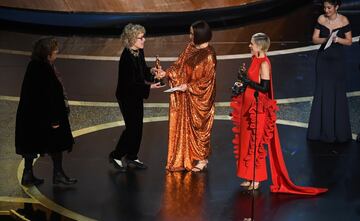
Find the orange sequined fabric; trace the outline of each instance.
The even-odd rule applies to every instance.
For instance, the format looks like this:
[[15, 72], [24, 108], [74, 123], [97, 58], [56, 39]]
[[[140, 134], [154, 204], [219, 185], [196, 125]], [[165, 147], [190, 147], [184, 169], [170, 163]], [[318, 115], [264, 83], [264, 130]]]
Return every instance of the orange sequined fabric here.
[[169, 122], [169, 136], [167, 164], [166, 168], [171, 171], [191, 170], [194, 167], [197, 160], [203, 160], [208, 158], [210, 151], [210, 136], [214, 118], [215, 108], [214, 104], [215, 96], [215, 80], [216, 58], [215, 52], [212, 46], [201, 49], [197, 49], [193, 44], [189, 44], [180, 56], [178, 60], [166, 71], [169, 81], [170, 88], [183, 84], [187, 84], [188, 88], [185, 92], [176, 91], [170, 95]]
[[206, 207], [206, 190], [208, 177], [207, 174], [203, 174], [199, 175], [194, 173], [179, 173], [167, 172], [165, 176], [165, 180], [162, 206], [160, 209], [158, 214], [159, 220], [189, 220], [204, 221], [209, 220], [207, 216]]

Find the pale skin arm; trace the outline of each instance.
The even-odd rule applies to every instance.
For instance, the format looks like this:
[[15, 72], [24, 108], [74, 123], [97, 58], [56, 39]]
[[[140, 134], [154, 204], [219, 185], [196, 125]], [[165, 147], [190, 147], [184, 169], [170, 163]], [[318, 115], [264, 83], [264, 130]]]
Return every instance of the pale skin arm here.
[[266, 80], [270, 80], [270, 64], [269, 66], [268, 62], [263, 62], [261, 63], [260, 74], [260, 79]]
[[345, 34], [345, 38], [335, 37], [333, 41], [336, 43], [338, 43], [344, 45], [350, 46], [352, 43], [352, 35], [351, 31], [346, 33]]
[[313, 35], [312, 38], [312, 42], [315, 44], [322, 44], [326, 42], [327, 40], [326, 38], [322, 38], [318, 37], [320, 36], [320, 30], [318, 29], [314, 29]]
[[[326, 42], [327, 40], [327, 38], [320, 38], [320, 30], [315, 28], [313, 32], [312, 38], [312, 42], [315, 44], [322, 44]], [[317, 22], [320, 24], [324, 24], [325, 20], [325, 17], [322, 15], [318, 17]]]
[[[350, 46], [352, 43], [352, 32], [350, 31], [346, 33], [345, 34], [345, 38], [335, 37], [333, 40], [334, 43], [338, 43], [344, 45]], [[344, 25], [343, 26], [350, 24], [349, 23], [348, 19], [344, 16], [343, 17], [343, 23]]]

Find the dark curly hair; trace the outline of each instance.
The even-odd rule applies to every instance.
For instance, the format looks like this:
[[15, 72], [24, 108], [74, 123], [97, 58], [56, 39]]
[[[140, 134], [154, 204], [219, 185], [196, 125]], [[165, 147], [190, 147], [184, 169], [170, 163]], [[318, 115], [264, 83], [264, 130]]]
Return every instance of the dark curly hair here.
[[59, 44], [57, 40], [55, 38], [51, 37], [44, 37], [46, 38], [42, 38], [36, 41], [33, 47], [31, 58], [31, 59], [36, 60], [45, 61], [43, 62], [48, 62], [48, 56], [52, 54], [52, 52], [53, 52], [59, 49]]

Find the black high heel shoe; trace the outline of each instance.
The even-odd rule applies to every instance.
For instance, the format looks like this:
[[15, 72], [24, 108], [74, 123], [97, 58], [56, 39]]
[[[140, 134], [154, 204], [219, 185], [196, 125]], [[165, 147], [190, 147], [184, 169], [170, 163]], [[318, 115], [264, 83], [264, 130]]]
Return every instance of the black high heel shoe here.
[[77, 179], [73, 178], [69, 178], [64, 172], [65, 171], [57, 171], [59, 172], [54, 172], [53, 179], [53, 184], [59, 184], [72, 185], [76, 183], [77, 183]]

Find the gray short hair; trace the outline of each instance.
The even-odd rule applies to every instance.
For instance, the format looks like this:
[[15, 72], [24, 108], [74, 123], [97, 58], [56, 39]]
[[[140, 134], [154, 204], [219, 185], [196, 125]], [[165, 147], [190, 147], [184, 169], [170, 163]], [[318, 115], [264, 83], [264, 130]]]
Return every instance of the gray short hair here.
[[121, 40], [125, 47], [129, 48], [135, 44], [137, 36], [140, 34], [145, 34], [146, 32], [145, 28], [142, 26], [138, 24], [136, 24], [128, 23], [124, 28], [121, 35]]

